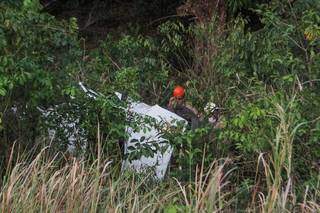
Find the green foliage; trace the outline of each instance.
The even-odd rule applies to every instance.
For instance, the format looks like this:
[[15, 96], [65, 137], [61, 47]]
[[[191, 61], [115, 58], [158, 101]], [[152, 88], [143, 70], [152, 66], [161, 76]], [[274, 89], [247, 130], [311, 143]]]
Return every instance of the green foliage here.
[[[117, 39], [109, 37], [103, 42], [99, 48], [88, 53], [80, 48], [77, 36], [77, 20], [73, 18], [68, 22], [58, 21], [49, 15], [37, 12], [37, 6], [34, 1], [26, 1], [23, 7], [19, 8], [1, 5], [2, 12], [0, 30], [1, 53], [0, 57], [1, 65], [0, 91], [1, 95], [1, 112], [3, 116], [2, 140], [7, 141], [6, 146], [10, 147], [9, 142], [17, 139], [32, 147], [38, 138], [47, 135], [47, 127], [55, 131], [55, 137], [53, 141], [57, 150], [66, 150], [68, 138], [72, 136], [75, 127], [81, 130], [77, 134], [76, 147], [84, 147], [90, 157], [96, 155], [97, 140], [102, 144], [102, 150], [110, 156], [119, 157], [121, 153], [118, 144], [119, 139], [126, 140], [125, 129], [125, 115], [121, 107], [125, 107], [125, 103], [121, 103], [114, 94], [115, 90], [134, 98], [142, 98], [151, 103], [158, 103], [166, 100], [161, 97], [166, 91], [170, 83], [168, 77], [169, 65], [165, 60], [166, 54], [165, 47], [157, 40], [140, 36], [123, 36]], [[78, 84], [79, 80], [89, 87], [103, 95], [94, 100], [81, 91]], [[47, 117], [41, 116], [38, 107], [51, 110]], [[22, 125], [14, 125], [17, 119]], [[97, 131], [102, 135], [97, 139]], [[76, 126], [68, 126], [72, 122]]]
[[226, 3], [228, 9], [230, 14], [235, 14], [240, 11], [238, 10], [245, 9], [249, 9], [253, 7], [259, 3], [260, 3], [264, 2], [260, 0], [227, 0]]
[[[261, 18], [263, 28], [254, 32], [248, 32], [245, 27], [246, 21], [241, 18], [236, 19], [229, 25], [224, 35], [210, 34], [211, 24], [206, 31], [195, 31], [200, 34], [200, 41], [204, 41], [201, 35], [209, 35], [209, 40], [217, 41], [206, 48], [215, 48], [217, 54], [212, 54], [202, 65], [203, 75], [191, 80], [196, 83], [194, 87], [203, 89], [198, 91], [198, 98], [212, 100], [226, 108], [223, 116], [224, 126], [219, 132], [219, 143], [225, 146], [219, 146], [220, 152], [229, 155], [240, 155], [242, 159], [251, 160], [256, 159], [258, 153], [273, 153], [279, 121], [274, 115], [277, 110], [277, 103], [283, 106], [290, 106], [290, 110], [285, 110], [286, 116], [290, 117], [290, 131], [297, 127], [294, 132], [292, 169], [297, 176], [302, 177], [301, 181], [306, 180], [310, 174], [314, 174], [315, 168], [303, 166], [318, 159], [319, 148], [315, 144], [319, 143], [314, 137], [317, 133], [320, 112], [316, 106], [320, 104], [319, 95], [320, 44], [320, 39], [317, 35], [318, 30], [320, 9], [318, 3], [314, 1], [292, 3], [275, 0], [272, 4], [260, 6], [256, 11]], [[210, 82], [206, 79], [215, 79]]]
[[[240, 10], [254, 7], [263, 27], [257, 31], [248, 31], [246, 20], [240, 17], [230, 19], [224, 28], [218, 24], [219, 17], [214, 17], [211, 23], [186, 27], [178, 22], [168, 22], [161, 25], [156, 38], [138, 35], [108, 36], [97, 49], [89, 51], [81, 49], [78, 37], [77, 19], [73, 18], [68, 21], [59, 21], [47, 14], [37, 12], [39, 6], [38, 1], [20, 1], [19, 7], [0, 2], [0, 156], [3, 160], [12, 146], [12, 141], [18, 141], [21, 148], [33, 147], [46, 136], [48, 127], [57, 131], [53, 141], [55, 150], [66, 150], [68, 137], [72, 135], [73, 126], [68, 126], [64, 121], [73, 122], [81, 129], [76, 140], [76, 146], [83, 149], [82, 156], [97, 157], [101, 151], [108, 157], [120, 162], [121, 152], [118, 141], [127, 139], [126, 129], [128, 125], [135, 130], [148, 129], [148, 125], [155, 125], [152, 119], [135, 119], [128, 123], [123, 108], [127, 106], [114, 95], [116, 91], [151, 104], [166, 105], [174, 83], [182, 84], [187, 88], [186, 99], [192, 103], [204, 117], [200, 127], [194, 130], [182, 125], [168, 130], [165, 125], [156, 126], [175, 149], [170, 174], [182, 180], [189, 180], [194, 177], [202, 180], [198, 173], [199, 164], [207, 169], [215, 158], [230, 157], [237, 161], [239, 168], [232, 179], [245, 197], [251, 190], [250, 185], [262, 182], [261, 189], [267, 196], [262, 206], [271, 211], [281, 199], [280, 193], [284, 185], [291, 187], [292, 176], [301, 186], [310, 185], [317, 186], [319, 171], [320, 103], [320, 51], [320, 8], [317, 0], [299, 1], [272, 1], [264, 5], [257, 5], [262, 1], [226, 1], [230, 14], [236, 14]], [[147, 138], [141, 138], [131, 150], [130, 160], [143, 156], [151, 156], [157, 151], [163, 151], [167, 146], [162, 147]], [[220, 121], [216, 127], [208, 125], [203, 108], [209, 100], [222, 107]], [[95, 100], [79, 89], [79, 80], [99, 94]], [[173, 202], [164, 211], [173, 212], [191, 209], [192, 202], [185, 209], [179, 203]], [[41, 116], [38, 107], [55, 110], [47, 117]], [[221, 177], [220, 173], [215, 173], [216, 177]], [[71, 1], [78, 4], [82, 1]], [[194, 187], [194, 191], [202, 191]], [[239, 205], [244, 205], [240, 200]]]
[[41, 8], [40, 7], [40, 2], [37, 0], [23, 0], [23, 9], [28, 10], [32, 10]]
[[[49, 98], [53, 99], [60, 93], [54, 92], [55, 87], [59, 87], [58, 81], [62, 83], [68, 81], [69, 75], [64, 75], [63, 70], [71, 61], [78, 57], [80, 53], [77, 47], [77, 42], [73, 37], [78, 33], [65, 24], [56, 22], [53, 18], [46, 15], [39, 15], [36, 12], [30, 11], [19, 12], [15, 10], [4, 9], [3, 13], [1, 30], [3, 40], [1, 48], [2, 74], [4, 80], [1, 89], [4, 95], [20, 88], [16, 87], [29, 85], [29, 87], [34, 88], [40, 92], [33, 95], [32, 100], [34, 103], [38, 102], [42, 99]], [[64, 48], [67, 48], [71, 51], [65, 51]], [[14, 69], [17, 73], [11, 73]], [[29, 90], [31, 94], [35, 91]], [[62, 78], [65, 81], [61, 82]]]
[[[33, 147], [40, 137], [46, 137], [48, 127], [57, 131], [54, 140], [57, 150], [65, 150], [67, 146], [67, 139], [72, 133], [72, 129], [65, 121], [74, 122], [77, 127], [83, 130], [77, 139], [79, 146], [84, 144], [84, 138], [88, 138], [88, 141], [93, 141], [88, 148], [93, 152], [86, 152], [90, 155], [95, 155], [95, 149], [97, 128], [99, 124], [101, 134], [108, 136], [104, 140], [110, 140], [109, 147], [105, 147], [106, 151], [116, 146], [119, 138], [124, 136], [124, 114], [118, 106], [122, 105], [114, 94], [115, 85], [125, 80], [119, 75], [116, 82], [104, 88], [107, 95], [94, 101], [81, 91], [78, 84], [79, 79], [93, 79], [87, 83], [97, 83], [101, 85], [100, 77], [109, 71], [107, 65], [112, 63], [109, 58], [93, 55], [85, 56], [79, 44], [76, 20], [71, 18], [69, 22], [63, 21], [58, 21], [53, 17], [46, 14], [37, 12], [36, 9], [10, 7], [4, 4], [0, 4], [1, 15], [0, 20], [0, 85], [1, 101], [0, 108], [2, 124], [1, 137], [1, 151], [6, 153], [6, 148], [10, 147], [15, 140], [22, 141], [23, 146]], [[43, 109], [53, 109], [51, 116], [43, 117], [39, 111], [39, 107]], [[104, 79], [109, 83], [116, 79]], [[112, 152], [112, 154], [120, 154], [118, 152]], [[127, 77], [132, 77], [134, 73]], [[5, 153], [1, 153], [2, 158]]]
[[[2, 118], [5, 128], [2, 133], [2, 140], [12, 140], [17, 139], [17, 135], [27, 143], [28, 140], [32, 140], [36, 135], [36, 128], [38, 121], [39, 113], [36, 107], [39, 106], [47, 107], [54, 104], [60, 103], [66, 98], [63, 91], [67, 87], [72, 84], [71, 76], [76, 72], [70, 70], [66, 72], [67, 68], [80, 56], [81, 52], [76, 39], [77, 32], [66, 22], [58, 22], [52, 17], [45, 14], [40, 14], [35, 10], [30, 8], [26, 9], [20, 9], [0, 3], [1, 14], [0, 19], [0, 79], [0, 110], [2, 114]], [[18, 118], [19, 124], [15, 123]], [[11, 116], [16, 117], [13, 120]], [[14, 107], [16, 112], [12, 110]]]
[[23, 4], [23, 0], [2, 0], [2, 2], [0, 3], [5, 4], [17, 7], [21, 6]]
[[110, 37], [103, 42], [100, 48], [101, 53], [111, 62], [109, 64], [111, 79], [115, 79], [116, 82], [115, 89], [121, 92], [125, 92], [134, 97], [142, 97], [149, 102], [157, 103], [161, 100], [161, 96], [166, 88], [168, 83], [168, 72], [169, 68], [167, 63], [164, 61], [164, 57], [162, 47], [153, 39], [140, 36], [123, 36], [116, 41]]

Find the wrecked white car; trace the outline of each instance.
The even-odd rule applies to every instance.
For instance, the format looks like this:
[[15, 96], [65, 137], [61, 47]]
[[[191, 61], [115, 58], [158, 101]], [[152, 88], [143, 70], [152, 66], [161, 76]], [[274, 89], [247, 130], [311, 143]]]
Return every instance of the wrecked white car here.
[[[168, 129], [180, 123], [186, 124], [187, 123], [185, 119], [157, 105], [151, 106], [141, 102], [136, 102], [128, 98], [128, 108], [121, 108], [126, 111], [128, 125], [126, 129], [128, 136], [128, 140], [125, 141], [123, 151], [126, 157], [122, 163], [122, 170], [133, 170], [139, 172], [148, 171], [152, 170], [157, 179], [163, 179], [170, 161], [172, 155], [173, 149], [168, 140], [164, 139], [162, 131], [164, 127]], [[79, 148], [85, 149], [87, 140], [83, 135], [83, 130], [79, 128], [79, 119], [70, 119], [67, 115], [61, 116], [54, 108], [46, 109], [37, 108], [44, 117], [52, 116], [59, 117], [61, 128], [66, 128], [63, 132], [68, 141], [68, 151], [72, 153], [76, 148], [77, 141], [81, 140], [82, 147]], [[83, 83], [79, 82], [80, 87], [90, 98], [95, 99], [101, 95], [92, 90], [85, 87]], [[48, 134], [50, 139], [53, 140], [56, 135], [55, 129], [49, 129]], [[123, 94], [116, 93], [117, 97], [121, 100]], [[139, 124], [137, 127], [132, 127], [132, 123]]]

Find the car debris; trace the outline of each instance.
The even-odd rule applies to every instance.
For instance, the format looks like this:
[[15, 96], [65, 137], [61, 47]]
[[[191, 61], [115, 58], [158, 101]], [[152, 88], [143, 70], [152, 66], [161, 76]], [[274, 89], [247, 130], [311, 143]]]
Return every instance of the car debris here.
[[[166, 140], [160, 130], [150, 123], [141, 123], [141, 128], [137, 130], [131, 127], [129, 122], [126, 131], [129, 137], [125, 142], [123, 151], [126, 157], [134, 153], [139, 152], [139, 148], [137, 148], [137, 140], [140, 144], [140, 146], [149, 146], [153, 151], [153, 155], [147, 157], [142, 155], [138, 158], [131, 161], [129, 157], [123, 160], [122, 165], [122, 170], [133, 170], [140, 173], [146, 171], [153, 170], [155, 178], [159, 180], [163, 179], [167, 170], [173, 151], [173, 149], [168, 140]], [[171, 126], [177, 125], [178, 122], [183, 122], [187, 123], [185, 119], [168, 110], [163, 108], [158, 105], [151, 106], [142, 102], [133, 101], [131, 98], [126, 98], [128, 103], [127, 108], [119, 107], [126, 112], [128, 122], [137, 120], [138, 119], [146, 119], [150, 118], [154, 120], [158, 126], [163, 124]], [[79, 119], [70, 120], [67, 116], [59, 115], [56, 109], [60, 106], [56, 106], [48, 109], [37, 108], [44, 118], [51, 116], [60, 116], [61, 121], [58, 127], [65, 129], [63, 132], [68, 140], [68, 146], [67, 151], [74, 154], [76, 150], [76, 144], [80, 139], [82, 143], [81, 149], [85, 149], [87, 143], [87, 139], [83, 135], [84, 130], [79, 128]], [[89, 98], [96, 99], [103, 95], [89, 89], [81, 82], [78, 82], [79, 86], [83, 92], [87, 94]], [[48, 128], [49, 139], [53, 140], [56, 135], [56, 130]], [[124, 95], [117, 92], [114, 94], [121, 100], [123, 100]], [[160, 147], [161, 150], [156, 150], [155, 147]]]

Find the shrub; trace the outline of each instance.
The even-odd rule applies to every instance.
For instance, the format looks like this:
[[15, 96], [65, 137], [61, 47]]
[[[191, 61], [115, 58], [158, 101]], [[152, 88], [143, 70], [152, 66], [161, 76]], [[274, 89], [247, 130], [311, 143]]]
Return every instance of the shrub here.
[[39, 132], [38, 125], [40, 113], [37, 109], [38, 106], [47, 107], [63, 102], [69, 97], [64, 93], [64, 89], [73, 84], [72, 77], [76, 72], [67, 68], [82, 55], [76, 38], [77, 34], [75, 20], [70, 20], [70, 22], [59, 22], [49, 15], [38, 13], [35, 8], [25, 7], [19, 8], [11, 6], [1, 2], [0, 8], [1, 14], [0, 21], [0, 99], [1, 141], [1, 157], [5, 156], [5, 147], [10, 147], [13, 141], [18, 140], [21, 146], [25, 145], [32, 141], [34, 142]]
[[[86, 147], [91, 152], [85, 152], [92, 156], [96, 154], [98, 140], [102, 140], [103, 150], [111, 155], [119, 156], [118, 139], [125, 139], [125, 114], [121, 108], [126, 104], [120, 102], [113, 92], [117, 91], [124, 93], [134, 98], [142, 98], [151, 104], [166, 101], [163, 96], [170, 85], [168, 77], [169, 64], [164, 61], [165, 55], [157, 40], [140, 36], [122, 36], [117, 39], [108, 37], [97, 50], [87, 52], [81, 48], [77, 33], [77, 20], [73, 18], [68, 22], [64, 21], [58, 21], [49, 15], [38, 12], [38, 5], [31, 1], [20, 8], [1, 4], [1, 26], [0, 31], [1, 53], [0, 60], [2, 64], [1, 68], [0, 89], [1, 100], [0, 111], [2, 116], [3, 126], [1, 132], [1, 137], [5, 145], [9, 147], [12, 141], [17, 140], [22, 144], [33, 147], [40, 136], [46, 138], [48, 127], [56, 132], [53, 141], [56, 145], [57, 150], [65, 150], [68, 145], [68, 138], [72, 136], [75, 128], [80, 129], [75, 137], [77, 147]], [[79, 80], [100, 94], [97, 99], [91, 98], [81, 90], [78, 84]], [[50, 109], [54, 111], [48, 116], [41, 115], [39, 108], [46, 110]], [[97, 137], [97, 127], [99, 127], [99, 137]]]
[[[320, 8], [316, 1], [294, 2], [295, 3], [277, 1], [273, 3], [260, 6], [254, 11], [259, 15], [263, 28], [257, 31], [249, 31], [243, 18], [238, 17], [227, 25], [223, 34], [217, 34], [215, 30], [218, 25], [215, 18], [205, 26], [194, 26], [194, 32], [198, 43], [207, 45], [205, 51], [199, 55], [194, 55], [197, 60], [195, 68], [190, 70], [190, 85], [195, 94], [194, 103], [203, 108], [205, 102], [210, 100], [226, 108], [223, 113], [224, 127], [218, 131], [218, 140], [213, 138], [207, 143], [217, 144], [214, 151], [224, 156], [242, 156], [240, 161], [253, 162], [260, 152], [270, 153], [275, 145], [273, 140], [276, 136], [276, 127], [279, 121], [273, 116], [276, 110], [275, 103], [288, 106], [292, 99], [291, 112], [285, 111], [291, 119], [293, 127], [299, 126], [293, 140], [293, 153], [291, 157], [293, 164], [293, 173], [299, 177], [299, 181], [303, 182], [316, 173], [317, 169], [303, 166], [319, 158], [319, 151], [312, 139], [316, 135], [319, 112], [318, 108], [319, 84], [319, 69], [320, 55], [319, 51], [320, 39], [318, 35], [319, 15]], [[239, 172], [246, 176], [257, 166], [253, 163]], [[196, 71], [199, 75], [192, 75]], [[216, 50], [210, 52], [210, 48]]]

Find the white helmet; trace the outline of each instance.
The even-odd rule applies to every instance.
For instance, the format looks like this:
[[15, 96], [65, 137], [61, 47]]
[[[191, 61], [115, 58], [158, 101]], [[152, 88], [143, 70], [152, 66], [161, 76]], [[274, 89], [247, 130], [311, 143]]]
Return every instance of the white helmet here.
[[206, 114], [210, 114], [216, 110], [217, 108], [216, 104], [212, 102], [208, 102], [205, 107], [204, 110], [204, 111]]

